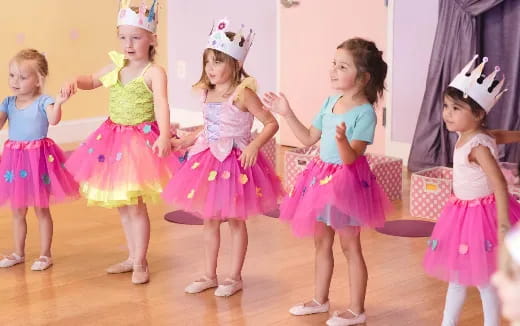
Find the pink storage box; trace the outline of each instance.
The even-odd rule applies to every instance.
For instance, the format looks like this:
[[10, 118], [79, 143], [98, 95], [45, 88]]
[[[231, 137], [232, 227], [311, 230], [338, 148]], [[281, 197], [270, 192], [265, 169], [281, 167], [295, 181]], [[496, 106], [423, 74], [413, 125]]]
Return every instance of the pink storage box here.
[[508, 189], [510, 193], [514, 195], [518, 202], [520, 199], [520, 179], [518, 173], [518, 163], [500, 162], [499, 164], [508, 185]]
[[286, 151], [284, 155], [284, 184], [285, 188], [289, 191], [294, 184], [296, 179], [297, 175], [305, 169], [307, 165], [311, 160], [319, 155], [319, 146], [314, 145], [309, 147], [292, 149]]
[[453, 173], [451, 168], [443, 167], [436, 167], [424, 170], [412, 174], [410, 186], [410, 212], [411, 216], [437, 220], [441, 211], [449, 199], [452, 193], [452, 185]]
[[402, 179], [403, 163], [402, 159], [383, 155], [367, 153], [366, 156], [371, 169], [375, 175], [379, 184], [380, 184], [390, 200], [393, 201], [402, 199]]

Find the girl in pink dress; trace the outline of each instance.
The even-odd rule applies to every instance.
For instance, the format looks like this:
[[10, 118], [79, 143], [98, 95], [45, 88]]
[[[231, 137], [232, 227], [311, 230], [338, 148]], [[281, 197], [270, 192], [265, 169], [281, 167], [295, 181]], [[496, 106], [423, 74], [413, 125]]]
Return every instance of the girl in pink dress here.
[[0, 268], [10, 267], [24, 262], [27, 227], [26, 218], [28, 207], [33, 206], [39, 222], [40, 236], [40, 256], [33, 264], [30, 269], [40, 271], [49, 268], [52, 264], [51, 246], [53, 231], [53, 222], [49, 206], [52, 204], [78, 198], [78, 185], [68, 171], [64, 168], [65, 156], [63, 152], [53, 140], [47, 137], [49, 124], [56, 125], [61, 119], [61, 106], [68, 98], [60, 94], [54, 99], [42, 93], [48, 70], [48, 64], [44, 55], [33, 49], [23, 49], [9, 63], [9, 85], [14, 95], [6, 98], [0, 105], [0, 130], [7, 120], [9, 124], [9, 138], [5, 143], [0, 164], [0, 205], [10, 204], [13, 215], [13, 236], [15, 243], [14, 252], [0, 260]]
[[[242, 66], [253, 37], [252, 31], [241, 29], [236, 33], [228, 31], [229, 22], [224, 19], [215, 24], [203, 55], [204, 66], [201, 79], [196, 86], [203, 89], [203, 105], [204, 127], [180, 140], [171, 140], [176, 148], [190, 147], [188, 159], [167, 186], [163, 195], [164, 199], [185, 210], [193, 212], [204, 219], [205, 246], [206, 252], [204, 276], [196, 280], [184, 290], [188, 293], [198, 293], [210, 288], [218, 287], [215, 292], [215, 296], [230, 296], [242, 289], [242, 281], [241, 272], [245, 257], [248, 239], [246, 225], [247, 217], [269, 212], [277, 208], [277, 202], [282, 193], [280, 181], [270, 163], [258, 150], [278, 131], [278, 124], [270, 112], [263, 110], [261, 102], [255, 92], [255, 81], [245, 73]], [[225, 280], [218, 282], [216, 273], [218, 252], [220, 247], [220, 224], [227, 220], [229, 224], [232, 238], [232, 252], [231, 273]], [[251, 128], [255, 117], [265, 125], [258, 137], [251, 141]]]
[[453, 79], [445, 93], [443, 118], [448, 130], [460, 134], [455, 147], [453, 163], [453, 196], [442, 211], [428, 243], [429, 247], [423, 264], [427, 273], [442, 280], [449, 282], [442, 326], [456, 325], [465, 299], [467, 286], [478, 286], [483, 304], [484, 326], [496, 326], [500, 324], [499, 301], [495, 292], [490, 283], [490, 277], [497, 267], [497, 249], [510, 225], [516, 223], [520, 217], [520, 205], [508, 192], [506, 182], [497, 162], [498, 152], [495, 139], [491, 137], [483, 126], [486, 115], [501, 95], [503, 82], [494, 80], [499, 68], [486, 78], [482, 73], [487, 58], [471, 73], [471, 67], [476, 57]]

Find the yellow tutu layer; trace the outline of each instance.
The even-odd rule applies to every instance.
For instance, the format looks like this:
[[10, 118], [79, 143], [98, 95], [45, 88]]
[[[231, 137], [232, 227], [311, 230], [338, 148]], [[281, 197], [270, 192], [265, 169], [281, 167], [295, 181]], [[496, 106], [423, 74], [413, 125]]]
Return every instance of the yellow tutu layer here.
[[108, 208], [116, 208], [126, 206], [137, 205], [140, 197], [145, 202], [151, 202], [156, 203], [159, 199], [163, 189], [161, 182], [144, 185], [132, 185], [128, 184], [118, 189], [110, 191], [104, 190], [90, 186], [88, 183], [82, 183], [80, 187], [83, 194], [88, 201], [88, 206], [93, 205]]

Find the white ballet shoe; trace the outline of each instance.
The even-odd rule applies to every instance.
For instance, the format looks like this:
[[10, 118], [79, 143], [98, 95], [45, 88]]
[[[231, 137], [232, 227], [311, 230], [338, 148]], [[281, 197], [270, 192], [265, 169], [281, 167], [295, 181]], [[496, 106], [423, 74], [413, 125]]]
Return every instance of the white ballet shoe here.
[[0, 268], [8, 268], [24, 262], [24, 257], [19, 255], [15, 253], [13, 253], [9, 256], [6, 256], [2, 259], [0, 261]]
[[242, 280], [234, 280], [229, 278], [224, 281], [226, 282], [230, 282], [230, 284], [219, 284], [214, 294], [218, 297], [227, 297], [231, 296], [242, 289], [243, 285]]
[[329, 303], [328, 301], [322, 304], [315, 299], [311, 300], [318, 305], [314, 306], [307, 306], [303, 303], [297, 305], [292, 307], [289, 311], [292, 315], [299, 316], [314, 314], [319, 313], [323, 313], [328, 312], [329, 308]]
[[46, 256], [40, 256], [38, 260], [34, 261], [34, 262], [31, 267], [31, 270], [36, 271], [42, 271], [47, 269], [52, 266], [53, 263], [51, 258]]
[[366, 315], [364, 312], [359, 314], [354, 313], [352, 310], [348, 309], [346, 310], [351, 313], [354, 317], [352, 318], [344, 318], [339, 316], [341, 312], [334, 312], [332, 317], [327, 320], [326, 324], [329, 326], [346, 326], [362, 324], [366, 322]]
[[194, 294], [202, 292], [208, 289], [217, 287], [218, 285], [217, 279], [210, 279], [205, 276], [198, 280], [191, 283], [185, 288], [185, 292], [190, 294]]

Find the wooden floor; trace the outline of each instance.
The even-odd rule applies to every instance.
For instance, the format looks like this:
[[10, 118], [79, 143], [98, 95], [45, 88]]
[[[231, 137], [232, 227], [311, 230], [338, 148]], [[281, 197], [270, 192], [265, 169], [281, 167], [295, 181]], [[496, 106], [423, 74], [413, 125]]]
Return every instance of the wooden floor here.
[[[202, 238], [201, 227], [172, 224], [165, 221], [163, 215], [172, 208], [162, 205], [149, 206], [152, 225], [149, 259], [152, 283], [142, 286], [131, 285], [130, 274], [108, 276], [104, 271], [107, 266], [126, 258], [125, 242], [116, 210], [85, 206], [84, 199], [72, 203], [54, 206], [52, 210], [55, 222], [53, 253], [55, 265], [45, 272], [34, 272], [30, 270], [31, 261], [38, 256], [38, 240], [37, 221], [32, 211], [28, 219], [29, 227], [26, 257], [27, 263], [8, 269], [0, 269], [0, 325], [220, 325], [324, 325], [329, 314], [293, 318], [287, 311], [292, 305], [313, 298], [313, 244], [311, 239], [297, 239], [292, 236], [287, 225], [268, 217], [253, 218], [248, 223], [250, 241], [244, 272], [244, 291], [230, 298], [216, 298], [211, 291], [196, 295], [185, 294], [182, 289], [202, 271]], [[369, 281], [366, 305], [369, 326], [422, 326], [439, 325], [443, 308], [446, 284], [429, 278], [423, 273], [421, 262], [426, 246], [426, 238], [397, 238], [367, 230], [361, 235], [369, 272]], [[335, 252], [336, 262], [330, 297], [333, 310], [343, 309], [348, 302], [348, 276], [346, 262], [337, 243]], [[461, 320], [460, 326], [482, 325], [481, 307], [477, 291], [471, 288]], [[0, 253], [9, 253], [12, 249], [10, 212], [6, 209], [0, 209]], [[229, 258], [229, 235], [226, 229], [220, 259], [220, 273], [224, 276]], [[407, 181], [404, 202], [396, 202], [397, 211], [392, 219], [408, 218]]]

